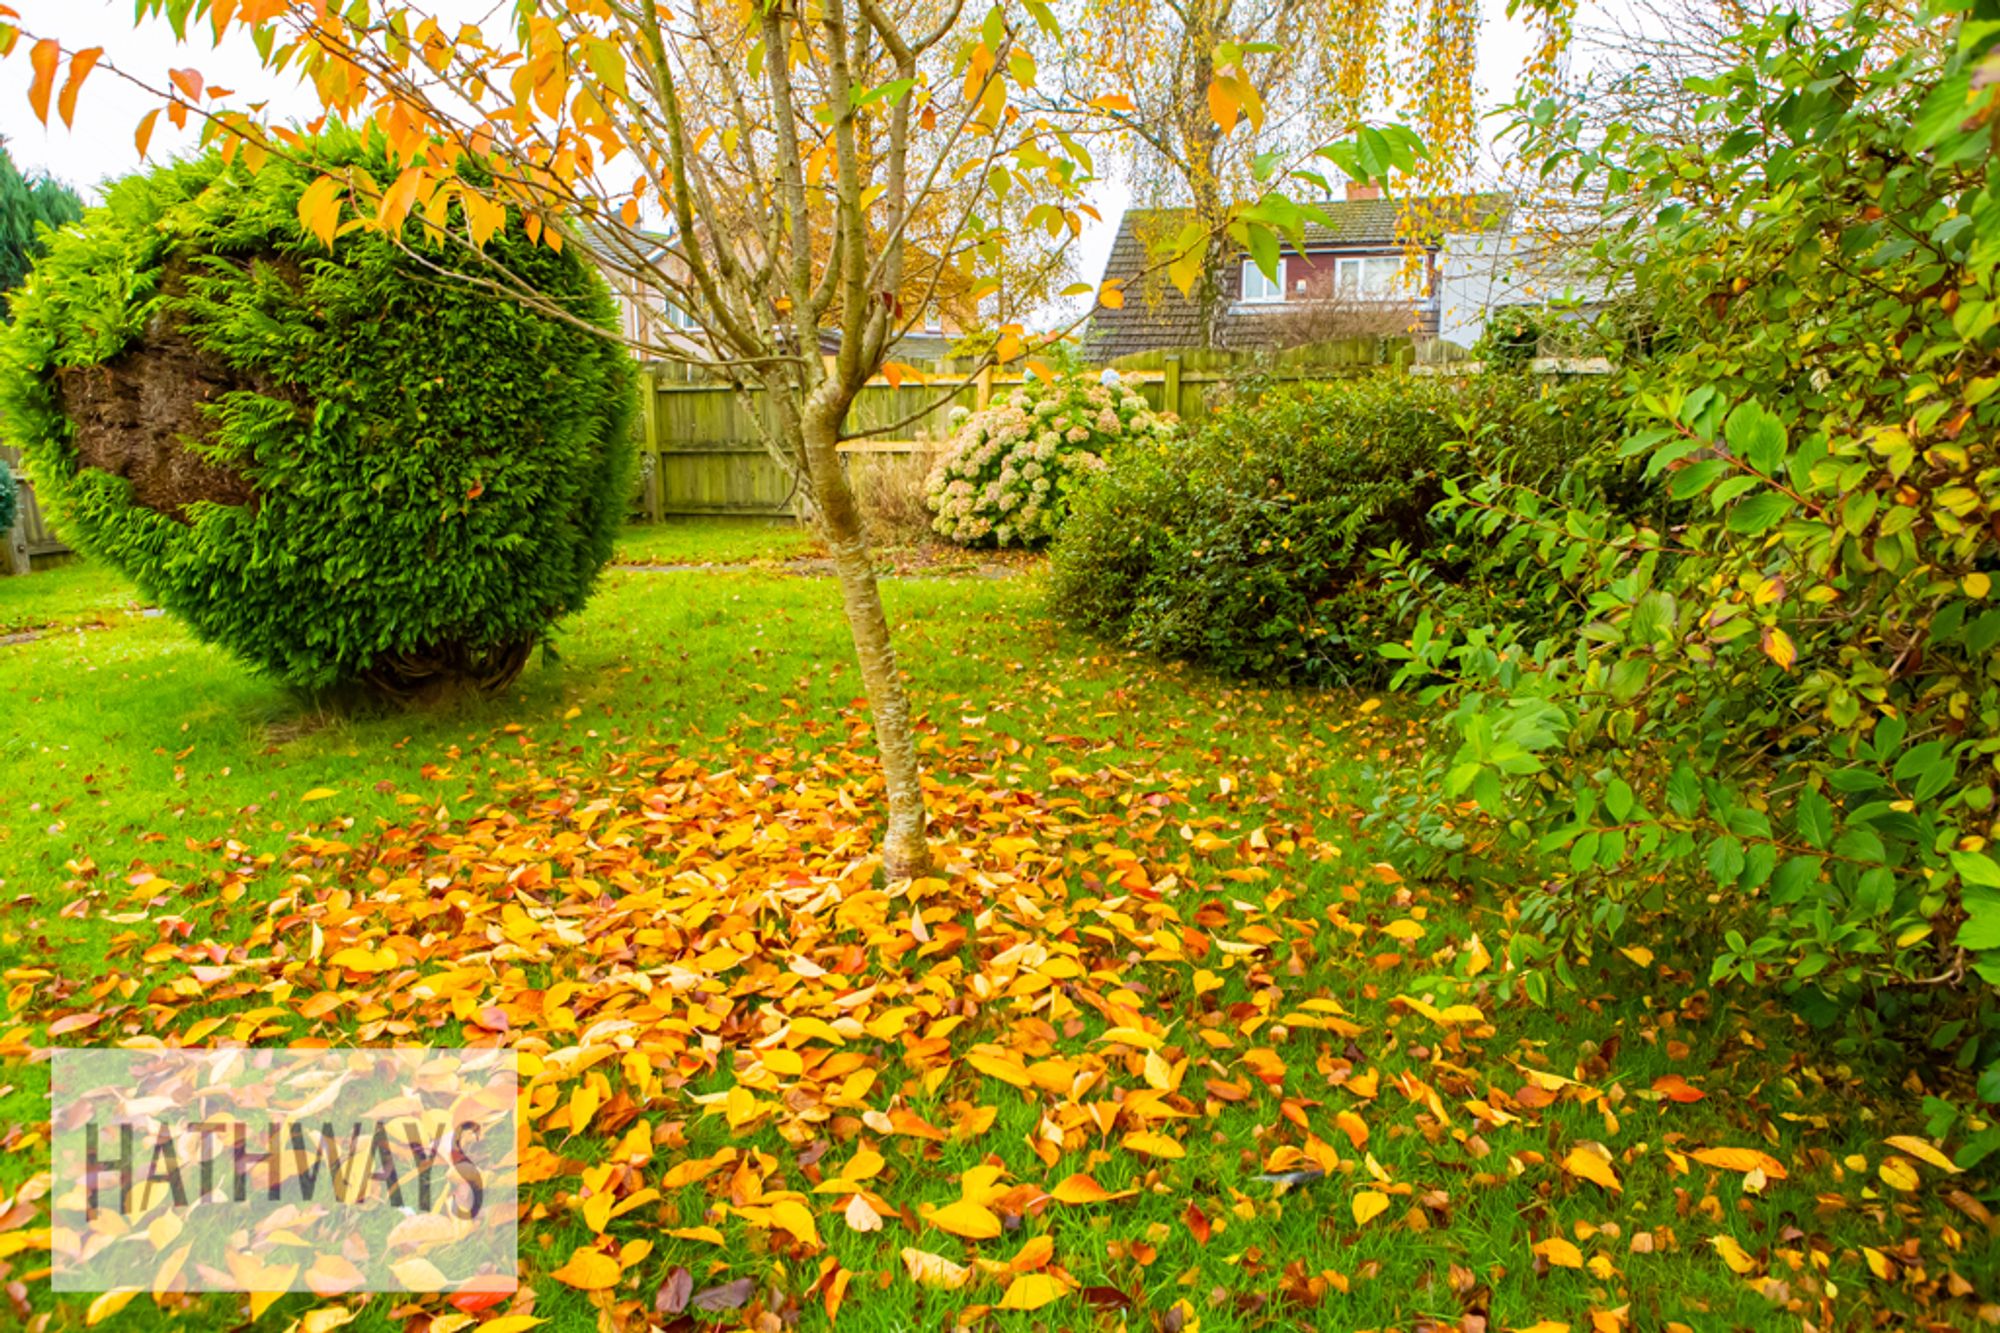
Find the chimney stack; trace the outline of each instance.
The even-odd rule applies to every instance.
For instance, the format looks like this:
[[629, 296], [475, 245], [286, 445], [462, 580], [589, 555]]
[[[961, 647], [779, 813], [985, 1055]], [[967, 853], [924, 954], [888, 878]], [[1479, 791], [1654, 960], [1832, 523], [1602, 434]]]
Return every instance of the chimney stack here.
[[1381, 186], [1372, 184], [1366, 185], [1351, 180], [1346, 183], [1346, 199], [1350, 202], [1376, 200], [1382, 197]]

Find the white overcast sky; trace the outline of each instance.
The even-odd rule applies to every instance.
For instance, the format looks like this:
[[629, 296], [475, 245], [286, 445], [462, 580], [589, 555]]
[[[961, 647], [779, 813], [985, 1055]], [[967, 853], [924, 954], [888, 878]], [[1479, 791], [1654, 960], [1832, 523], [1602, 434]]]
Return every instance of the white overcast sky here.
[[[193, 66], [210, 84], [235, 90], [239, 101], [268, 100], [278, 113], [307, 119], [317, 111], [312, 99], [292, 82], [262, 70], [249, 44], [235, 32], [218, 47], [205, 26], [191, 32], [191, 42], [181, 45], [163, 20], [133, 26], [133, 0], [14, 0], [28, 32], [57, 38], [70, 48], [104, 46], [107, 60], [158, 86], [165, 86], [169, 69]], [[24, 172], [43, 171], [69, 182], [93, 200], [103, 184], [141, 166], [134, 142], [136, 125], [158, 100], [102, 69], [91, 77], [80, 99], [73, 128], [65, 127], [52, 112], [47, 128], [34, 117], [26, 96], [31, 74], [24, 47], [0, 63], [0, 136]], [[1478, 74], [1484, 106], [1504, 101], [1531, 46], [1525, 26], [1504, 16], [1501, 0], [1483, 0]], [[1084, 237], [1076, 271], [1093, 278], [1101, 269], [1127, 191], [1108, 183], [1094, 199], [1105, 218]], [[454, 20], [477, 21], [493, 13], [497, 0], [436, 0], [432, 11]], [[177, 132], [161, 117], [151, 142], [156, 160], [194, 145], [194, 126]]]

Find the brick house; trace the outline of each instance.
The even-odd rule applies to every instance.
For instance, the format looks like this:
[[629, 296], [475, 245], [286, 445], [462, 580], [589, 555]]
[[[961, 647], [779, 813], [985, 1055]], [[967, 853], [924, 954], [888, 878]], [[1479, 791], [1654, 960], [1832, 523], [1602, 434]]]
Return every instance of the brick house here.
[[[1465, 310], [1447, 310], [1448, 296], [1463, 286], [1452, 282], [1449, 250], [1455, 240], [1504, 232], [1510, 209], [1505, 196], [1488, 195], [1443, 199], [1394, 200], [1382, 198], [1379, 190], [1350, 188], [1347, 199], [1319, 204], [1326, 220], [1306, 225], [1301, 246], [1284, 245], [1275, 281], [1240, 253], [1221, 272], [1215, 341], [1231, 348], [1271, 347], [1356, 336], [1411, 336], [1421, 341], [1437, 337], [1444, 326], [1460, 337], [1482, 320], [1468, 320]], [[1136, 353], [1199, 345], [1202, 319], [1199, 303], [1182, 295], [1168, 279], [1151, 247], [1172, 240], [1188, 218], [1182, 209], [1128, 209], [1122, 218], [1100, 282], [1120, 280], [1126, 301], [1120, 309], [1095, 307], [1085, 341], [1085, 357], [1099, 363]], [[1429, 225], [1434, 231], [1419, 235], [1412, 228]]]

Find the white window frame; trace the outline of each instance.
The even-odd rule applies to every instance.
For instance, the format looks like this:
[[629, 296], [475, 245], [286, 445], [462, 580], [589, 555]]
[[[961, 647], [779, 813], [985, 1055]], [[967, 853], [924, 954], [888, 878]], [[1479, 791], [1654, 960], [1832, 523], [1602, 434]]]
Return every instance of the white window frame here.
[[660, 300], [659, 313], [661, 320], [670, 328], [685, 332], [699, 332], [703, 326], [670, 295], [663, 295]]
[[[1281, 302], [1286, 298], [1287, 284], [1287, 260], [1281, 256], [1277, 264], [1277, 283], [1271, 286], [1253, 260], [1245, 258], [1242, 265], [1241, 301], [1246, 304], [1272, 304]], [[1251, 295], [1253, 279], [1258, 285], [1258, 295]]]
[[[1400, 282], [1404, 261], [1401, 255], [1336, 256], [1334, 279], [1334, 292], [1337, 298], [1369, 302], [1390, 302], [1405, 299]], [[1368, 272], [1371, 266], [1378, 267], [1389, 266], [1389, 275], [1385, 289], [1372, 291], [1367, 288]], [[1352, 288], [1347, 279], [1351, 270], [1355, 275]]]

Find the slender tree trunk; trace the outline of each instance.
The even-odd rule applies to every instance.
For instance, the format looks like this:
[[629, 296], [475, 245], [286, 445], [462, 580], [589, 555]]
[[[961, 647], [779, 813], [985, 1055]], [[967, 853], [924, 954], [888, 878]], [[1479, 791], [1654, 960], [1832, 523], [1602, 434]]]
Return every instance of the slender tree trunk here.
[[832, 555], [884, 771], [888, 814], [883, 850], [885, 874], [892, 880], [924, 875], [931, 866], [926, 833], [927, 818], [908, 694], [901, 676], [857, 502], [842, 469], [837, 449], [840, 413], [821, 403], [810, 403], [800, 419], [801, 443], [814, 496], [818, 528]]

